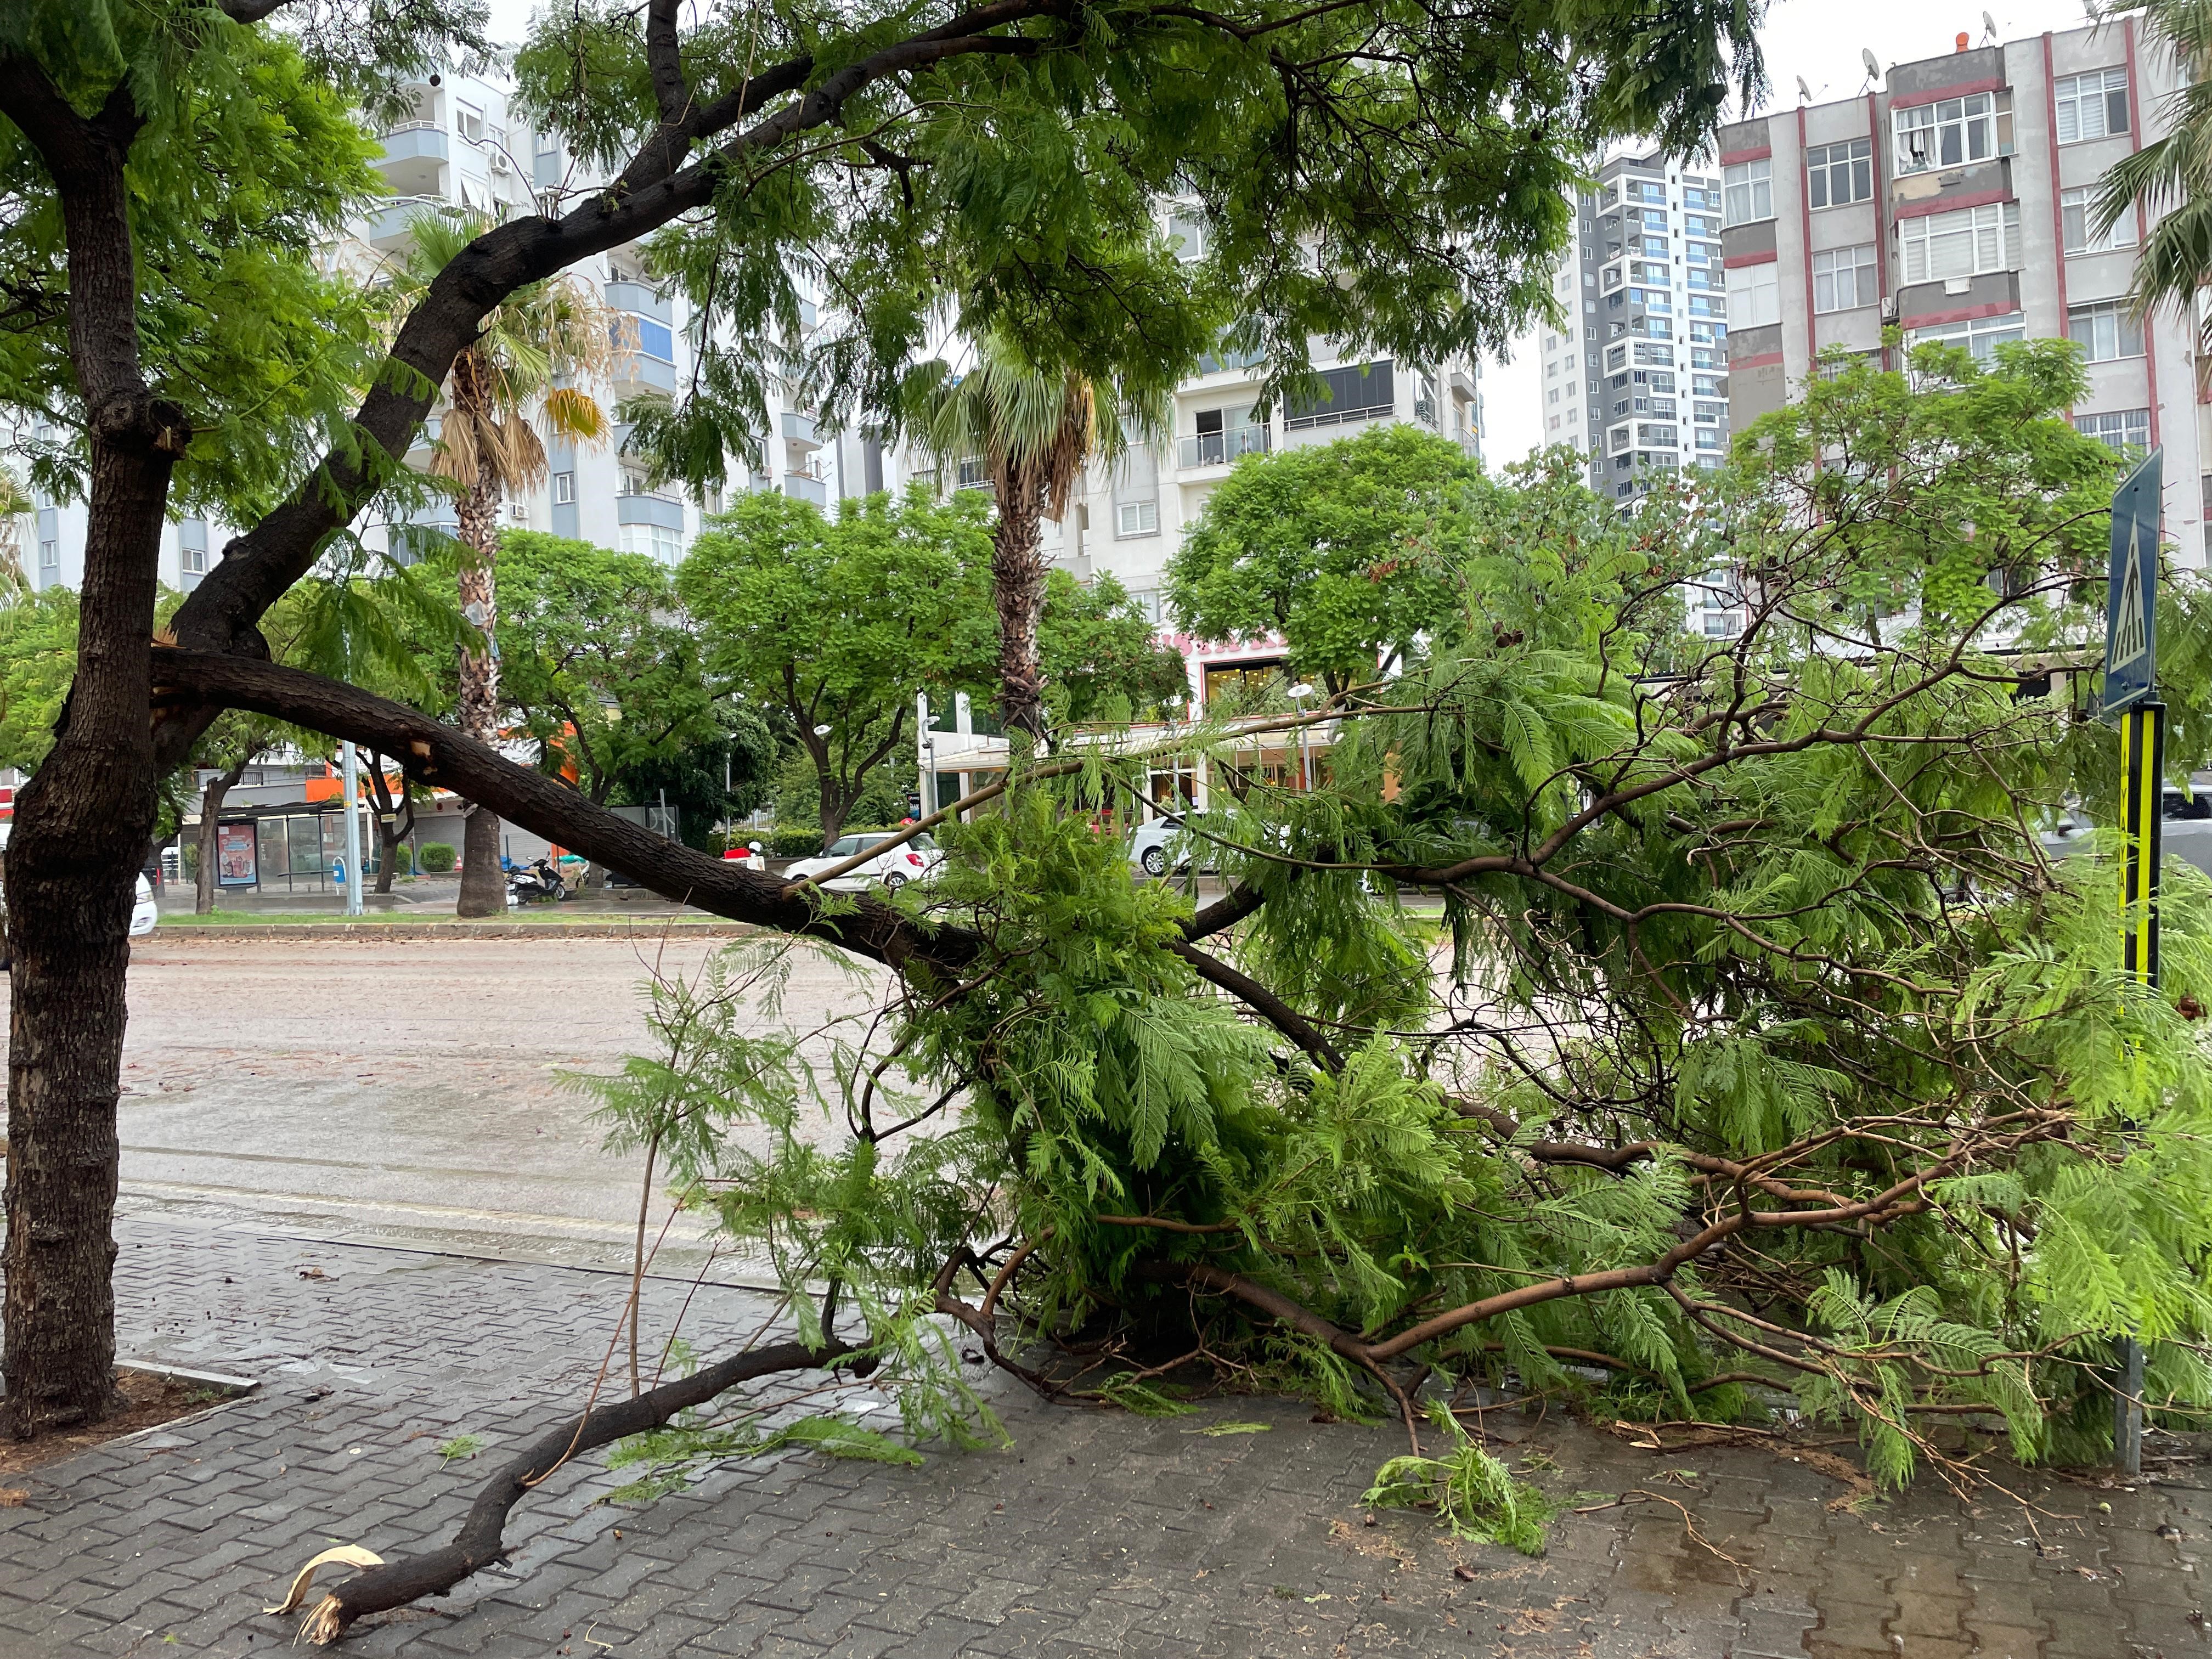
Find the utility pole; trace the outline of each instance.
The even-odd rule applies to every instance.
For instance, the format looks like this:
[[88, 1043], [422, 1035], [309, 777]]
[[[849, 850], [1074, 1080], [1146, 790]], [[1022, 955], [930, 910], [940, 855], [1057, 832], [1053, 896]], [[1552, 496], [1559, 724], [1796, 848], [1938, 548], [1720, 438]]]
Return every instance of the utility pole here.
[[345, 889], [345, 914], [356, 916], [364, 913], [362, 895], [363, 884], [362, 845], [359, 812], [357, 753], [354, 743], [346, 739], [341, 744], [347, 872], [349, 877]]
[[917, 738], [917, 776], [920, 817], [928, 817], [938, 810], [933, 731], [928, 697], [925, 690], [916, 693]]
[[[2122, 833], [2121, 959], [2123, 972], [2152, 991], [2159, 988], [2159, 868], [2162, 850], [2165, 707], [2156, 698], [2155, 616], [2163, 449], [2153, 451], [2116, 490], [2112, 502], [2106, 644], [2102, 696], [2102, 715], [2119, 722], [2124, 795], [2119, 813]], [[2142, 1448], [2144, 1356], [2140, 1340], [2130, 1334], [2118, 1340], [2114, 1412], [2115, 1467], [2125, 1476], [2140, 1474]]]

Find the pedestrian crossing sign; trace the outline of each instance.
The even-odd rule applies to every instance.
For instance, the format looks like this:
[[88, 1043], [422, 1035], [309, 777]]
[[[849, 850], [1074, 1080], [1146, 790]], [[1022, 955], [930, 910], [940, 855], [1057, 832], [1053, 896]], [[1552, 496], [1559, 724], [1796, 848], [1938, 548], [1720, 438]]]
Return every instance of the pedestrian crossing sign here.
[[2101, 708], [2108, 719], [2154, 696], [2155, 686], [2155, 608], [2163, 449], [2148, 455], [2116, 490], [2112, 501], [2106, 657]]

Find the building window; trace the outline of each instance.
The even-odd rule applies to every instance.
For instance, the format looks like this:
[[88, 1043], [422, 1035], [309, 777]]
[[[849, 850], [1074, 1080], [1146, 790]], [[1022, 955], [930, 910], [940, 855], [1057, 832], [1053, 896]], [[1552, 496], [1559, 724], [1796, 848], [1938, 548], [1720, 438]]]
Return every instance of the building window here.
[[2083, 348], [2086, 359], [2092, 362], [2144, 356], [2144, 341], [2142, 325], [2117, 301], [2105, 301], [2069, 308], [2068, 337]]
[[682, 540], [680, 532], [673, 527], [656, 525], [624, 525], [620, 527], [621, 550], [627, 553], [648, 555], [665, 563], [674, 564], [682, 557]]
[[2057, 142], [2063, 144], [2127, 133], [2130, 129], [2126, 70], [2118, 67], [2056, 79], [2053, 87]]
[[2095, 188], [2085, 186], [2062, 191], [2060, 197], [2064, 250], [2069, 254], [2088, 254], [2136, 246], [2136, 216], [2132, 206], [2123, 212], [2102, 237], [2094, 231]]
[[1124, 501], [1118, 504], [1117, 534], [1123, 537], [1147, 536], [1158, 533], [1157, 500], [1147, 500]]
[[1813, 257], [1814, 311], [1818, 314], [1875, 305], [1879, 300], [1879, 279], [1875, 247], [1870, 244], [1815, 252]]
[[1778, 262], [1768, 262], [1731, 269], [1727, 273], [1729, 313], [1738, 327], [1755, 327], [1780, 321], [1779, 269]]
[[647, 480], [644, 473], [625, 467], [620, 471], [617, 494], [622, 496], [639, 496], [648, 493]]
[[1905, 283], [1992, 273], [2016, 268], [2021, 258], [2021, 216], [2018, 202], [1990, 204], [1902, 221], [1899, 228]]
[[1168, 239], [1179, 261], [1192, 263], [1204, 259], [1206, 253], [1206, 222], [1194, 209], [1175, 209], [1170, 213]]
[[1981, 93], [1894, 111], [1895, 171], [1901, 176], [1937, 168], [1954, 167], [2014, 152], [2011, 95], [2008, 90], [1999, 93]]
[[2025, 337], [2023, 315], [2017, 312], [1997, 316], [1984, 317], [1925, 327], [1913, 331], [1908, 338], [1909, 346], [1934, 343], [1966, 347], [1978, 362], [1991, 362], [1997, 346], [2021, 342]]
[[58, 539], [43, 539], [40, 544], [39, 567], [42, 573], [58, 573], [60, 566], [59, 544]]
[[1724, 222], [1730, 226], [1773, 218], [1770, 157], [1724, 167]]
[[1322, 372], [1319, 377], [1325, 394], [1318, 399], [1294, 396], [1286, 403], [1286, 428], [1291, 430], [1383, 417], [1394, 412], [1395, 405], [1393, 362], [1388, 359], [1364, 365], [1349, 365]]
[[204, 574], [207, 569], [208, 528], [204, 520], [188, 519], [180, 521], [179, 526], [179, 562], [180, 574], [188, 578]]
[[556, 505], [573, 504], [575, 499], [574, 471], [559, 471], [552, 476], [552, 499]]
[[1697, 448], [1705, 451], [1717, 451], [1723, 447], [1723, 438], [1717, 431], [1711, 428], [1701, 428], [1697, 429], [1695, 441]]
[[481, 143], [484, 136], [484, 118], [482, 111], [465, 102], [459, 102], [456, 106], [456, 124], [459, 133], [465, 140], [472, 143]]
[[2116, 451], [2147, 451], [2149, 445], [2149, 410], [2146, 409], [2076, 416], [2075, 423], [2080, 431], [2100, 441]]
[[1808, 205], [1814, 210], [1869, 200], [1873, 194], [1871, 137], [1807, 148]]
[[669, 325], [645, 317], [633, 315], [624, 319], [623, 327], [635, 330], [636, 349], [645, 356], [672, 363], [674, 360], [672, 331]]

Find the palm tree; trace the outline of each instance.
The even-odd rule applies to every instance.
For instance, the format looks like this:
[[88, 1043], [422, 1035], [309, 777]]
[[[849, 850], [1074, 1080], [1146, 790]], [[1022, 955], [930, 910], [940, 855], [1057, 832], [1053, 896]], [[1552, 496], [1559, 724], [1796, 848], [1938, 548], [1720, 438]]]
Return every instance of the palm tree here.
[[1062, 520], [1071, 495], [1092, 461], [1112, 463], [1127, 451], [1128, 425], [1148, 428], [1159, 423], [1149, 408], [1126, 422], [1110, 410], [1101, 411], [1101, 387], [1076, 368], [1050, 369], [1036, 367], [1005, 336], [992, 334], [977, 343], [975, 367], [959, 374], [941, 361], [922, 365], [910, 375], [901, 396], [907, 421], [942, 470], [978, 458], [996, 502], [993, 566], [994, 597], [998, 617], [1001, 722], [1008, 732], [1023, 731], [1039, 742], [1046, 736], [1038, 635], [1047, 574], [1042, 548], [1042, 521]]
[[[519, 290], [493, 311], [475, 342], [458, 356], [441, 393], [430, 471], [457, 486], [458, 602], [474, 634], [465, 635], [459, 651], [458, 724], [471, 738], [493, 742], [498, 732], [498, 665], [492, 643], [495, 621], [497, 512], [502, 495], [533, 487], [547, 476], [545, 444], [525, 412], [533, 402], [549, 434], [592, 445], [605, 440], [611, 422], [600, 403], [575, 383], [605, 376], [616, 350], [608, 312], [589, 289], [570, 277], [556, 277]], [[412, 244], [395, 283], [404, 297], [422, 291], [465, 246], [489, 227], [481, 217], [440, 212], [419, 216], [412, 224]], [[479, 805], [466, 818], [459, 913], [465, 916], [495, 914], [505, 908], [498, 818]]]
[[2212, 277], [2212, 0], [2148, 0], [2143, 21], [2148, 34], [2172, 50], [2185, 82], [2168, 100], [2168, 133], [2118, 161], [2100, 181], [2094, 207], [2096, 230], [2100, 236], [2124, 215], [2141, 208], [2150, 228], [2136, 262], [2130, 301], [2134, 314], [2145, 322], [2160, 305], [2171, 304], [2199, 337], [2201, 366], [2212, 349], [2212, 313], [2199, 307], [2198, 292]]
[[30, 585], [21, 562], [22, 523], [33, 510], [31, 499], [9, 469], [0, 467], [0, 595], [29, 592]]

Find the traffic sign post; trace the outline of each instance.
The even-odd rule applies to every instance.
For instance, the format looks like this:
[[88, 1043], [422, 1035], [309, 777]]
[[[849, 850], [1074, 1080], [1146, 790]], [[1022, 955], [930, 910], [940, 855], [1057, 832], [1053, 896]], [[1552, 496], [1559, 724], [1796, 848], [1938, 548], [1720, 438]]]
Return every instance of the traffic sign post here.
[[[2123, 971], [2149, 988], [2159, 985], [2159, 876], [2162, 844], [2165, 708], [2156, 698], [2156, 603], [2163, 450], [2154, 450], [2119, 486], [2112, 499], [2106, 652], [2101, 707], [2105, 718], [2118, 720], [2122, 763], [2121, 957]], [[2139, 1340], [2129, 1336], [2119, 1340], [2115, 1390], [2115, 1464], [2125, 1475], [2136, 1475], [2141, 1470], [2144, 1355]]]

